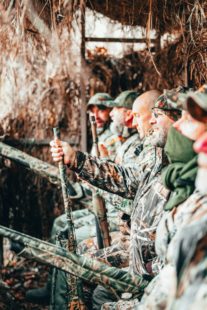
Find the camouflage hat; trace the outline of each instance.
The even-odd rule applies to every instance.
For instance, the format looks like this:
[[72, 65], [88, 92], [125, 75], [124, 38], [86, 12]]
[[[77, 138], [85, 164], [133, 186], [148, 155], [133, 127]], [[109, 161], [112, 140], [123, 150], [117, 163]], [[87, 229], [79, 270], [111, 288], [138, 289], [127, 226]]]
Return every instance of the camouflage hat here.
[[156, 108], [166, 111], [164, 112], [168, 114], [168, 116], [176, 120], [181, 116], [182, 110], [183, 108], [181, 102], [183, 101], [184, 103], [185, 99], [185, 94], [184, 94], [187, 90], [187, 88], [180, 86], [179, 87], [169, 90], [164, 90], [164, 93], [158, 97], [157, 101], [156, 101], [153, 109], [158, 109]]
[[124, 107], [130, 109], [132, 109], [133, 104], [135, 100], [139, 95], [139, 93], [135, 91], [131, 90], [126, 90], [128, 91], [123, 91], [114, 101], [114, 106], [119, 107]]
[[207, 122], [207, 85], [203, 85], [198, 91], [194, 92], [189, 92], [187, 97], [186, 104], [187, 109], [191, 116], [199, 121], [204, 122], [202, 121]]
[[96, 93], [95, 95], [91, 97], [87, 104], [87, 108], [88, 108], [93, 105], [100, 106], [104, 106], [109, 108], [113, 108], [114, 106], [114, 101], [112, 97], [107, 93]]
[[170, 102], [172, 106], [174, 106], [178, 109], [186, 109], [186, 101], [187, 95], [189, 91], [191, 91], [193, 90], [189, 88], [184, 86], [179, 86], [179, 87], [168, 90], [164, 90], [164, 94], [167, 98], [168, 102]]

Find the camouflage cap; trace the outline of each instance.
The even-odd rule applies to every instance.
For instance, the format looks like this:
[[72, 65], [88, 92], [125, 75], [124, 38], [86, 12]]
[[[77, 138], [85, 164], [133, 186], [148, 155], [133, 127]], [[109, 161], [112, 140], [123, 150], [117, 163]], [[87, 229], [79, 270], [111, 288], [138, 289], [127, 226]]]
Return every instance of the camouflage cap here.
[[87, 104], [87, 108], [88, 108], [93, 105], [100, 106], [104, 106], [109, 108], [113, 108], [114, 106], [114, 101], [112, 97], [107, 93], [96, 93], [95, 95], [91, 97]]
[[181, 115], [183, 107], [181, 103], [181, 102], [185, 102], [186, 96], [185, 92], [189, 89], [188, 88], [181, 86], [178, 87], [170, 90], [164, 90], [164, 93], [158, 97], [157, 101], [156, 101], [153, 109], [155, 109], [157, 108], [165, 111], [169, 116], [175, 120], [177, 120]]
[[170, 102], [172, 106], [176, 106], [177, 109], [186, 109], [186, 101], [187, 95], [189, 91], [191, 91], [193, 90], [189, 88], [184, 86], [177, 86], [179, 87], [168, 90], [165, 89], [164, 92], [164, 94], [167, 98], [168, 102]]
[[131, 90], [126, 90], [128, 91], [123, 91], [114, 101], [114, 106], [119, 107], [124, 107], [130, 109], [132, 109], [133, 104], [135, 100], [139, 95], [139, 93], [135, 91]]
[[186, 107], [191, 116], [199, 121], [204, 122], [202, 121], [206, 122], [207, 120], [207, 85], [203, 85], [198, 91], [194, 92], [189, 92], [187, 96], [186, 103]]

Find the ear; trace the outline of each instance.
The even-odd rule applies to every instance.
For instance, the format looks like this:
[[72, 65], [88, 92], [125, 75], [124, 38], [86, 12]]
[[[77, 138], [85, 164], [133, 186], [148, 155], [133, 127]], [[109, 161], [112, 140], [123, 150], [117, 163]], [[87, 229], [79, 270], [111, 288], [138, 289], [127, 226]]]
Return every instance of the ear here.
[[133, 127], [132, 122], [133, 124], [133, 117], [132, 110], [128, 110], [126, 115], [125, 122], [125, 123], [127, 127], [132, 128]]

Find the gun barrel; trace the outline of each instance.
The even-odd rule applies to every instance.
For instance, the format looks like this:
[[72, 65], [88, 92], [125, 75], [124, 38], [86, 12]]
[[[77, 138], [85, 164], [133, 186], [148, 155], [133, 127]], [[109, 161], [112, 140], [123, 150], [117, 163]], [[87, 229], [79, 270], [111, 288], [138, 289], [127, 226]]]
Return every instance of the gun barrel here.
[[[58, 172], [58, 168], [41, 160], [36, 158], [21, 151], [13, 147], [9, 146], [4, 143], [0, 142], [0, 155], [3, 155], [2, 156], [18, 163], [33, 171], [39, 175], [43, 177], [48, 179], [52, 184], [60, 185], [61, 183], [60, 177]], [[67, 188], [71, 196], [76, 196], [77, 194], [72, 185], [67, 181]]]
[[141, 293], [147, 283], [141, 276], [132, 276], [125, 271], [114, 267], [111, 267], [97, 260], [83, 256], [78, 255], [74, 253], [71, 253], [62, 248], [36, 238], [24, 234], [0, 225], [0, 235], [21, 243], [26, 247], [18, 254], [23, 256], [43, 263], [52, 266], [79, 277], [84, 280], [91, 283], [96, 283], [118, 292], [130, 292], [134, 294]]

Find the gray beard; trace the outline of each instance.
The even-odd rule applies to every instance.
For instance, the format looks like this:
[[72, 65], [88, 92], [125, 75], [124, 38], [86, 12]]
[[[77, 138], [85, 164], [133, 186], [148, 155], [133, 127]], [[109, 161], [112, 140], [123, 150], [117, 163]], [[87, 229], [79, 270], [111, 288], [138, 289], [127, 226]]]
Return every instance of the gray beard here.
[[163, 129], [158, 131], [157, 131], [152, 134], [151, 137], [151, 144], [154, 146], [161, 147], [163, 148], [165, 146], [167, 138], [167, 132]]
[[121, 135], [123, 131], [123, 126], [122, 125], [118, 125], [113, 122], [110, 124], [110, 129], [113, 134], [117, 135]]

